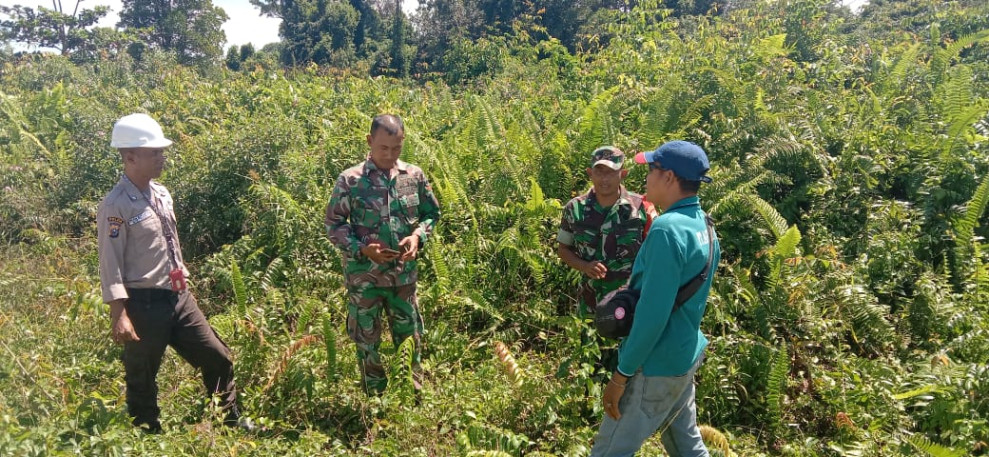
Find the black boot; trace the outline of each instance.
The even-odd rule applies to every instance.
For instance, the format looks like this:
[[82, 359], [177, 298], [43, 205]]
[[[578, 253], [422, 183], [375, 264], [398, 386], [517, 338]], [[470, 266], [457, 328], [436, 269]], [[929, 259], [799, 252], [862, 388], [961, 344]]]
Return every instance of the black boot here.
[[132, 421], [133, 426], [140, 427], [146, 434], [159, 434], [163, 433], [162, 427], [159, 421], [155, 419], [151, 420], [134, 418]]
[[236, 405], [229, 409], [223, 422], [225, 426], [239, 429], [244, 432], [248, 433], [263, 432], [264, 428], [256, 424], [250, 418], [241, 416]]

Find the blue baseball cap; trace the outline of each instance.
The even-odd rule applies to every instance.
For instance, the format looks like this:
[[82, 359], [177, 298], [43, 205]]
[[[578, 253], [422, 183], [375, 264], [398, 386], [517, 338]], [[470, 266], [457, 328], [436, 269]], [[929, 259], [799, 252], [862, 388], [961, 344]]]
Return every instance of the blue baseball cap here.
[[653, 151], [641, 152], [634, 157], [635, 162], [641, 164], [656, 163], [664, 169], [671, 170], [680, 178], [690, 181], [698, 181], [709, 183], [713, 180], [705, 175], [710, 168], [708, 157], [702, 148], [696, 144], [688, 141], [676, 140], [665, 143]]

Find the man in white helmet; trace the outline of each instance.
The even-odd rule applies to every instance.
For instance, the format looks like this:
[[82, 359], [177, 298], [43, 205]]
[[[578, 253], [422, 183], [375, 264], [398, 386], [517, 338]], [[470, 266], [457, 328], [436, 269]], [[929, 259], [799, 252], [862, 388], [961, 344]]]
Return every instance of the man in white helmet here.
[[217, 395], [226, 411], [225, 424], [251, 429], [251, 423], [239, 419], [230, 350], [219, 338], [202, 313], [185, 282], [189, 274], [182, 257], [171, 195], [165, 187], [153, 180], [161, 175], [166, 161], [165, 149], [172, 144], [156, 121], [147, 115], [138, 113], [125, 116], [117, 121], [112, 132], [111, 146], [119, 150], [124, 167], [120, 180], [101, 202], [97, 215], [99, 266], [103, 299], [111, 307], [111, 334], [114, 342], [124, 346], [122, 358], [125, 370], [127, 406], [134, 424], [150, 432], [160, 432], [156, 378], [166, 346], [171, 345], [180, 356], [201, 371], [207, 395]]

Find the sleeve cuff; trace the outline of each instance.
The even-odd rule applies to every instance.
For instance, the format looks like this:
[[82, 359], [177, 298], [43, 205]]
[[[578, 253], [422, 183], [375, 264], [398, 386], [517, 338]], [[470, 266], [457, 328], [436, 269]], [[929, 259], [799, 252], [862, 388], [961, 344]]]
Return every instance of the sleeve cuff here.
[[420, 226], [416, 231], [417, 234], [419, 238], [420, 243], [420, 247], [426, 243], [427, 239], [427, 234], [426, 230], [422, 227]]
[[104, 303], [109, 303], [116, 300], [125, 299], [130, 298], [123, 284], [112, 284], [114, 285], [104, 286], [102, 293]]
[[557, 236], [557, 241], [562, 244], [568, 245], [569, 246], [573, 246], [574, 240], [574, 234], [570, 232], [560, 229]]

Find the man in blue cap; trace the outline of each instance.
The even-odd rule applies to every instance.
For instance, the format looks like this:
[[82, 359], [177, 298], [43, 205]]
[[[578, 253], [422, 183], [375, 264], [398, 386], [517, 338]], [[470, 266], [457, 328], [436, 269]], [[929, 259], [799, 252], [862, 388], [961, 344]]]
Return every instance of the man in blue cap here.
[[[696, 196], [701, 184], [710, 182], [708, 157], [700, 146], [686, 141], [671, 141], [652, 151], [636, 154], [635, 162], [649, 166], [646, 182], [646, 199], [664, 211], [655, 219], [635, 259], [628, 287], [640, 293], [631, 331], [620, 347], [618, 367], [607, 384], [603, 397], [605, 416], [591, 452], [591, 456], [632, 456], [639, 450], [643, 442], [661, 428], [664, 449], [670, 456], [709, 456], [696, 423], [694, 375], [702, 360], [707, 341], [699, 329], [714, 274], [704, 272], [715, 269], [720, 259], [720, 245]], [[679, 307], [674, 306], [679, 290], [699, 277], [697, 291]]]

